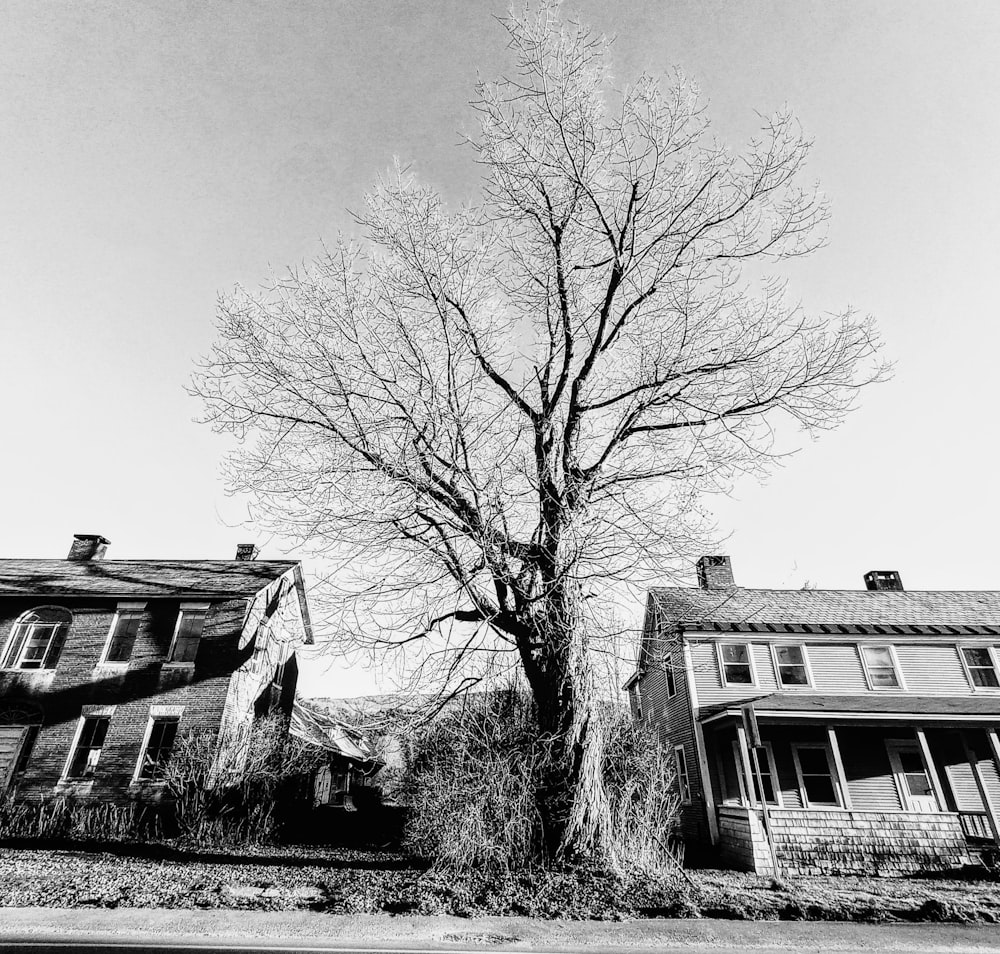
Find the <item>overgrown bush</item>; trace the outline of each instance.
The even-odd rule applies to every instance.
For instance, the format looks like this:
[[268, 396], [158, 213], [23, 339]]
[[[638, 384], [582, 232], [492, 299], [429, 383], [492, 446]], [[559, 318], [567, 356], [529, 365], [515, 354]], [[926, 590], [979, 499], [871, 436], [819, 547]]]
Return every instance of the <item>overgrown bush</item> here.
[[[402, 789], [410, 808], [404, 835], [404, 847], [433, 860], [436, 867], [461, 871], [480, 870], [506, 875], [531, 868], [545, 861], [542, 819], [536, 799], [541, 777], [551, 756], [545, 741], [539, 738], [529, 696], [514, 686], [501, 690], [469, 697], [416, 734]], [[592, 730], [604, 733], [600, 785], [611, 824], [600, 854], [606, 866], [616, 871], [637, 870], [652, 874], [677, 871], [679, 862], [673, 836], [678, 805], [670, 759], [654, 738], [621, 710], [609, 707], [596, 713]]]
[[287, 718], [275, 713], [254, 723], [242, 749], [220, 748], [216, 734], [211, 732], [194, 733], [179, 739], [164, 770], [163, 780], [170, 796], [174, 823], [181, 837], [199, 844], [227, 845], [267, 843], [276, 840], [286, 819], [303, 805], [314, 769], [326, 759], [321, 750], [289, 736]]

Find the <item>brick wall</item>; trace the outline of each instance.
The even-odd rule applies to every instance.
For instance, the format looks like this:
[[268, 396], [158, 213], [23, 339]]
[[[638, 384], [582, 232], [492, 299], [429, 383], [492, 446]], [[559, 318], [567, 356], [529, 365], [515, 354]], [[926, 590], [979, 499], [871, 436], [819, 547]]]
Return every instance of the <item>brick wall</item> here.
[[[118, 603], [113, 599], [15, 598], [0, 599], [0, 652], [6, 644], [13, 623], [24, 611], [40, 605], [60, 605], [73, 613], [73, 620], [54, 670], [0, 670], [0, 713], [26, 703], [39, 706], [44, 719], [25, 771], [15, 780], [19, 794], [37, 797], [63, 791], [83, 797], [126, 798], [144, 739], [151, 706], [183, 706], [179, 731], [218, 729], [231, 674], [240, 664], [239, 638], [247, 605], [243, 598], [212, 603], [193, 668], [164, 666], [178, 612], [180, 600], [148, 600], [127, 668], [101, 666], [99, 662]], [[93, 781], [60, 784], [81, 714], [113, 706], [109, 730]]]
[[[956, 813], [870, 812], [773, 809], [769, 814], [780, 866], [786, 874], [853, 874], [903, 875], [923, 870], [944, 870], [969, 863], [970, 857]], [[725, 806], [720, 811], [720, 840], [723, 861], [732, 867], [764, 874], [772, 873], [771, 859], [759, 813], [735, 806]]]

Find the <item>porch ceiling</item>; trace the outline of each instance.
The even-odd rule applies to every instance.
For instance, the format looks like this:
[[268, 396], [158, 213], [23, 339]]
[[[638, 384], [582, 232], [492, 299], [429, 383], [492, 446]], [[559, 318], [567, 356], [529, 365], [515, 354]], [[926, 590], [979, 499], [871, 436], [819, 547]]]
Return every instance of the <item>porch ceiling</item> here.
[[778, 692], [755, 698], [706, 707], [699, 714], [700, 722], [712, 721], [730, 715], [737, 716], [741, 715], [741, 706], [751, 703], [758, 718], [818, 718], [836, 716], [847, 718], [860, 718], [958, 720], [994, 721], [1000, 718], [1000, 693], [961, 697], [941, 697], [909, 695], [905, 693], [854, 695], [825, 695], [794, 692]]

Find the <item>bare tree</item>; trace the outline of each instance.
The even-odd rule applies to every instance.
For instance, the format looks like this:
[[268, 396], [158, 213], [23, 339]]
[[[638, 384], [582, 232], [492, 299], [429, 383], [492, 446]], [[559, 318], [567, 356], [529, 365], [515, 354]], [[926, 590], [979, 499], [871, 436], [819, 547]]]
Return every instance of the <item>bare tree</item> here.
[[308, 266], [275, 279], [259, 294], [240, 290], [220, 300], [219, 339], [195, 379], [213, 425], [239, 438], [230, 473], [233, 486], [256, 494], [261, 517], [338, 559], [340, 581], [352, 577], [356, 629], [395, 646], [425, 645], [453, 683], [466, 684], [478, 658], [516, 660], [534, 696], [539, 730], [561, 754], [538, 793], [549, 851], [600, 851], [611, 819], [597, 768], [603, 741], [594, 710], [595, 605], [614, 582], [665, 570], [699, 531], [697, 496], [768, 463], [775, 421], [783, 416], [810, 432], [838, 424], [861, 385], [881, 377], [872, 326], [850, 315], [813, 317], [786, 301], [782, 283], [745, 267], [803, 255], [821, 246], [827, 211], [818, 193], [797, 184], [810, 146], [788, 112], [773, 115], [744, 150], [734, 154], [710, 138], [698, 92], [678, 77], [663, 85], [647, 75], [619, 90], [608, 79], [606, 42], [579, 25], [560, 22], [556, 3], [502, 19], [516, 66], [510, 77], [477, 86], [478, 133], [472, 142], [483, 171], [482, 201], [455, 211], [401, 167], [366, 195], [361, 243], [339, 241]]

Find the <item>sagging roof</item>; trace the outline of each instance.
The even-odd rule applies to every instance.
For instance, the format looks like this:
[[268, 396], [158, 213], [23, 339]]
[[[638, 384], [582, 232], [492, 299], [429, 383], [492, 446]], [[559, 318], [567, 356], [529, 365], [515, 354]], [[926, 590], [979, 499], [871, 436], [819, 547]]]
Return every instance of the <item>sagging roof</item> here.
[[881, 635], [922, 633], [936, 635], [1000, 635], [1000, 591], [785, 590], [730, 587], [723, 589], [706, 589], [690, 587], [659, 587], [650, 589], [650, 597], [662, 624], [678, 624], [683, 628], [716, 631], [759, 632], [875, 633]]
[[758, 717], [766, 717], [771, 714], [792, 718], [796, 716], [815, 717], [845, 715], [850, 717], [897, 718], [923, 717], [945, 719], [949, 717], [990, 720], [1000, 719], [1000, 695], [978, 695], [966, 697], [917, 695], [909, 693], [870, 693], [865, 695], [815, 694], [785, 691], [768, 694], [757, 698], [705, 707], [700, 711], [699, 719], [705, 721], [723, 714], [739, 715], [741, 706], [751, 702]]
[[145, 597], [238, 597], [251, 596], [297, 565], [297, 561], [136, 560], [90, 560], [0, 559], [0, 595], [17, 595]]
[[294, 702], [289, 729], [291, 735], [301, 740], [324, 749], [331, 753], [360, 764], [374, 764], [377, 760], [375, 749], [360, 731], [344, 723], [334, 715], [318, 706], [310, 704], [297, 697]]

